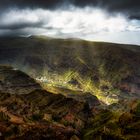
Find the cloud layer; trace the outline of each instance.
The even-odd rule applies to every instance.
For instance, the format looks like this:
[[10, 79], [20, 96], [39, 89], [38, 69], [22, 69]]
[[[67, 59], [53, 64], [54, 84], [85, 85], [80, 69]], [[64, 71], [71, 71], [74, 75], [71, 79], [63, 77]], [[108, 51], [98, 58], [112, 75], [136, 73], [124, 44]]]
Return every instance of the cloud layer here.
[[112, 15], [110, 14], [105, 10], [102, 10], [96, 7], [88, 7], [80, 8], [73, 6], [69, 6], [69, 8], [65, 9], [58, 9], [48, 10], [40, 8], [32, 9], [28, 8], [20, 10], [21, 9], [12, 9], [8, 10], [2, 14], [0, 16], [1, 21], [0, 24], [0, 35], [26, 35], [24, 36], [31, 35], [46, 35], [55, 37], [76, 38], [81, 38], [91, 40], [95, 40], [115, 42], [126, 43], [140, 44], [140, 42], [138, 38], [138, 35], [140, 35], [140, 21], [136, 19], [129, 19], [129, 17], [122, 15], [124, 14], [116, 13]]
[[1, 10], [5, 10], [5, 9], [13, 7], [17, 7], [21, 9], [22, 8], [27, 8], [27, 7], [32, 9], [35, 8], [52, 9], [57, 9], [61, 7], [66, 7], [70, 5], [73, 5], [77, 7], [82, 7], [91, 6], [96, 7], [107, 10], [112, 13], [116, 13], [117, 12], [125, 14], [129, 16], [129, 18], [138, 19], [140, 19], [140, 0], [4, 0], [0, 2], [0, 8]]

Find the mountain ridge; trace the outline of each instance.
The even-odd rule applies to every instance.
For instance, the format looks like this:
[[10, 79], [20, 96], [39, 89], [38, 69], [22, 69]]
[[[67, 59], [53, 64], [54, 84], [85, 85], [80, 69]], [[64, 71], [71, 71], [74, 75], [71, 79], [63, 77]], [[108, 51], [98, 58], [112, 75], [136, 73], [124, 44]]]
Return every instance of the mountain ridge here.
[[53, 86], [65, 86], [62, 88], [69, 88], [73, 90], [82, 90], [85, 92], [89, 92], [98, 97], [101, 101], [106, 102], [106, 98], [107, 94], [109, 98], [107, 102], [110, 103], [116, 102], [121, 99], [127, 96], [136, 98], [139, 97], [139, 93], [140, 89], [139, 85], [140, 83], [140, 69], [139, 65], [140, 61], [140, 47], [133, 45], [127, 45], [117, 44], [98, 42], [90, 42], [81, 40], [61, 39], [46, 38], [41, 36], [37, 37], [32, 36], [27, 38], [19, 37], [12, 39], [0, 39], [0, 64], [8, 64], [21, 70], [25, 72], [32, 77], [36, 79], [43, 79], [43, 82], [39, 81], [44, 87], [49, 84]]

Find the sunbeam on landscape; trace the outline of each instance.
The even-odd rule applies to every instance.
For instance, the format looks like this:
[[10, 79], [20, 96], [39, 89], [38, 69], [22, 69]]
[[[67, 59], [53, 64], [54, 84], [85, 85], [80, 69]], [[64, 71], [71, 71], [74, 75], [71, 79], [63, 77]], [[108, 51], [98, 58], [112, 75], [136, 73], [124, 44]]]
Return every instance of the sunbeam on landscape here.
[[140, 0], [116, 0], [60, 0], [5, 0], [0, 2], [0, 140], [140, 140], [140, 9]]

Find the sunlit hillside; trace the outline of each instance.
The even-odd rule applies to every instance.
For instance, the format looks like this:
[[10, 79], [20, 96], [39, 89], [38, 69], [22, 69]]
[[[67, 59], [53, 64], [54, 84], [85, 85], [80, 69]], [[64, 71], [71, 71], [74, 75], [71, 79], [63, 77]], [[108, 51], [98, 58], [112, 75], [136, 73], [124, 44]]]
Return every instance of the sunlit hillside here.
[[0, 64], [8, 64], [13, 66], [27, 73], [41, 83], [43, 87], [52, 92], [57, 93], [62, 92], [60, 93], [67, 94], [66, 89], [70, 90], [74, 93], [85, 93], [89, 92], [94, 95], [95, 95], [104, 103], [109, 104], [117, 102], [120, 100], [132, 98], [140, 98], [139, 92], [140, 92], [140, 53], [140, 46], [118, 44], [99, 42], [90, 42], [82, 40], [76, 39], [55, 39], [47, 37], [41, 36], [33, 36], [26, 38], [22, 37], [6, 38], [0, 38]]

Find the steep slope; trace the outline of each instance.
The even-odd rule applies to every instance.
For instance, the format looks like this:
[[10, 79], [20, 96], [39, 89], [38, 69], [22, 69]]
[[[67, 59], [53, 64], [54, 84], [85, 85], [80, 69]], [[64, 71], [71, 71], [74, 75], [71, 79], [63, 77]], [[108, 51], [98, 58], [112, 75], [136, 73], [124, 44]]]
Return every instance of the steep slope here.
[[57, 39], [49, 38], [41, 36], [33, 36], [26, 38], [19, 37], [11, 38], [4, 38], [0, 39], [0, 64], [10, 64], [24, 71], [41, 82], [44, 87], [50, 85], [58, 88], [61, 87], [71, 89], [76, 91], [89, 92], [97, 96], [99, 99], [108, 104], [115, 102], [119, 100], [131, 98], [140, 98], [140, 60], [140, 47], [132, 45], [126, 45], [109, 43], [91, 42], [81, 40], [67, 39]]
[[37, 83], [35, 83], [34, 79], [33, 79], [24, 73], [9, 66], [0, 66], [0, 90], [1, 92], [5, 92], [13, 94], [26, 94], [31, 92], [35, 90], [36, 89], [41, 89], [41, 86]]
[[86, 140], [100, 139], [103, 140], [139, 140], [140, 138], [140, 100], [134, 100], [136, 101], [131, 101], [130, 105], [129, 103], [130, 108], [131, 109], [126, 112], [121, 112], [117, 111], [111, 112], [107, 110], [105, 110], [101, 112], [95, 117], [91, 120], [90, 125], [91, 126], [85, 129], [83, 139]]
[[[140, 126], [140, 100], [133, 100], [129, 102], [127, 101], [123, 103], [123, 107], [128, 107], [124, 111], [117, 109], [110, 111], [110, 109], [116, 105], [106, 106], [106, 109], [102, 108], [97, 98], [88, 93], [83, 97], [80, 95], [78, 101], [72, 98], [68, 98], [60, 94], [53, 94], [45, 90], [44, 91], [41, 87], [33, 89], [30, 93], [26, 86], [20, 86], [26, 82], [26, 85], [31, 84], [40, 86], [36, 82], [36, 81], [24, 73], [18, 70], [14, 70], [13, 68], [5, 66], [0, 66], [1, 73], [1, 77], [5, 77], [9, 80], [10, 78], [10, 86], [16, 79], [16, 85], [23, 90], [22, 94], [15, 89], [15, 91], [9, 94], [7, 89], [5, 92], [4, 90], [0, 91], [0, 139], [9, 140], [28, 140], [26, 139], [39, 140], [44, 139], [53, 140], [57, 139], [58, 140], [91, 140], [95, 139], [108, 140], [139, 140]], [[81, 98], [85, 98], [91, 99], [89, 103]], [[7, 81], [3, 81], [3, 86], [6, 85], [8, 89]], [[92, 102], [92, 107], [90, 106]]]
[[[65, 96], [58, 94], [53, 94], [42, 89], [36, 81], [24, 73], [18, 70], [14, 70], [12, 67], [4, 66], [0, 66], [0, 74], [2, 83], [2, 87], [0, 93], [0, 130], [1, 134], [0, 139], [6, 139], [10, 140], [21, 139], [33, 139], [37, 140], [44, 139], [55, 139], [57, 138], [61, 140], [67, 140], [73, 137], [77, 137], [75, 138], [81, 137], [81, 130], [85, 127], [87, 123], [87, 119], [94, 115], [92, 109], [100, 105], [100, 104], [97, 98], [94, 98], [94, 104], [90, 108], [88, 102], [75, 100], [71, 98], [66, 98]], [[13, 88], [11, 93], [10, 89]]]

